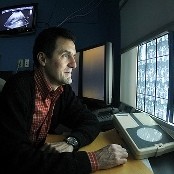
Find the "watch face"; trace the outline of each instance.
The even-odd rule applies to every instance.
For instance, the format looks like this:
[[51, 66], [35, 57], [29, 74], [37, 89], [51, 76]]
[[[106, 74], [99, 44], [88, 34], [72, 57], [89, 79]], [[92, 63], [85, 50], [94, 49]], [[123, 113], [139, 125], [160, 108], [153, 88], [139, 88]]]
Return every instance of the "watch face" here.
[[72, 137], [68, 137], [66, 140], [67, 144], [69, 144], [75, 147], [76, 149], [78, 146], [78, 140], [77, 142], [76, 138]]

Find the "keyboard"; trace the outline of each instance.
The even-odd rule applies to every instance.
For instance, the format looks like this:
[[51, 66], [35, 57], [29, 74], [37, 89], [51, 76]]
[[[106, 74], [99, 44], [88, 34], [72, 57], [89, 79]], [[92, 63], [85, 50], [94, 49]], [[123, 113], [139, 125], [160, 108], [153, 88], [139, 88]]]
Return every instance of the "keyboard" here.
[[119, 112], [120, 111], [116, 108], [108, 107], [106, 108], [104, 108], [98, 109], [92, 112], [96, 115], [96, 116], [99, 122], [101, 127], [101, 131], [106, 131], [114, 128], [113, 120], [113, 116], [114, 114]]
[[98, 122], [109, 121], [113, 119], [113, 113], [112, 115], [110, 111], [102, 111], [104, 112], [99, 112], [97, 116], [97, 119], [100, 121]]
[[114, 120], [113, 119], [113, 115], [114, 113], [118, 113], [119, 112], [117, 108], [106, 107], [108, 108], [103, 108], [93, 111], [93, 113], [98, 117], [96, 118], [100, 121], [98, 122], [106, 122]]

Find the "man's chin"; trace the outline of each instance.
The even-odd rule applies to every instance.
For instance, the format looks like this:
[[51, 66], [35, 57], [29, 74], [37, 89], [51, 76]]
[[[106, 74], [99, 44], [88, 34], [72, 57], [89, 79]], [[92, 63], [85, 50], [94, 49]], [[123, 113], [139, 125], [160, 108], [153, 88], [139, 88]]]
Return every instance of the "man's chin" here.
[[72, 79], [69, 79], [65, 81], [65, 84], [71, 84], [72, 83]]

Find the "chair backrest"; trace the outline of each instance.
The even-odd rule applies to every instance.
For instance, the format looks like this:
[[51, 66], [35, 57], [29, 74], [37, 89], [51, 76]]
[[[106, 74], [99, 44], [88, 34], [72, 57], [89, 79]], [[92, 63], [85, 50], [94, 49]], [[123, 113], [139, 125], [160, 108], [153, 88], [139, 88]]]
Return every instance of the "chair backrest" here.
[[6, 82], [4, 79], [0, 78], [0, 92], [1, 92], [3, 87]]

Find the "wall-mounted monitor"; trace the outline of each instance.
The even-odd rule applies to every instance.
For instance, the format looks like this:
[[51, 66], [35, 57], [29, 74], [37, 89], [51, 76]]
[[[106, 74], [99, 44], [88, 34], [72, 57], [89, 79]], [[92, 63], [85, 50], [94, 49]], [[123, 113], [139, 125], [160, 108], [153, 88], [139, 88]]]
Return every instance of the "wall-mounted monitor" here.
[[113, 70], [112, 65], [113, 67], [112, 61], [113, 57], [112, 50], [112, 43], [108, 42], [107, 43], [100, 46], [94, 47], [89, 49], [83, 50], [82, 71], [82, 98], [86, 101], [88, 101], [96, 106], [99, 104], [99, 106], [107, 106], [112, 104], [112, 90]]
[[0, 10], [0, 36], [11, 36], [20, 34], [24, 34], [34, 32], [36, 28], [36, 21], [37, 7], [37, 3], [32, 3], [34, 4], [26, 4], [13, 6], [2, 8]]

